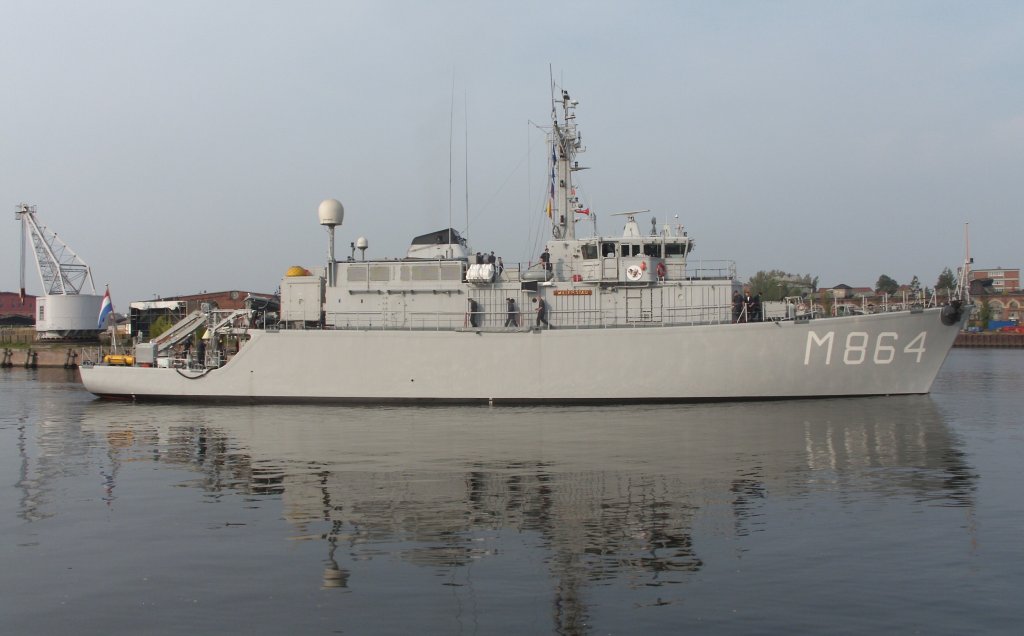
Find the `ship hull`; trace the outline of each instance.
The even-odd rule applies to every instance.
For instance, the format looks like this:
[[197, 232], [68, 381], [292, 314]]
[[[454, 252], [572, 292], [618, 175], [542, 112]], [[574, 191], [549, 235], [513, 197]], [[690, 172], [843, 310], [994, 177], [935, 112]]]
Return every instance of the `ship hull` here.
[[928, 393], [961, 325], [944, 325], [938, 307], [921, 311], [767, 323], [591, 329], [443, 331], [357, 330], [307, 330], [257, 331], [226, 366], [202, 374], [181, 369], [103, 366], [82, 367], [81, 374], [86, 389], [101, 397], [143, 400], [269, 402], [561, 403], [718, 401]]

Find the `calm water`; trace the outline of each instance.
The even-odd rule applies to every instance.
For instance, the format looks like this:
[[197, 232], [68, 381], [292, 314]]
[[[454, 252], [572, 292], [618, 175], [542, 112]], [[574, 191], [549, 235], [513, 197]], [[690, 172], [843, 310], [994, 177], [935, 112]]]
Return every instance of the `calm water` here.
[[689, 406], [552, 408], [189, 407], [95, 402], [65, 371], [0, 372], [0, 609], [0, 632], [14, 634], [173, 634], [190, 633], [313, 634], [585, 634], [706, 633], [718, 634], [1019, 633], [1024, 617], [1024, 498], [1020, 476], [1024, 452], [1024, 352], [954, 350], [930, 396]]

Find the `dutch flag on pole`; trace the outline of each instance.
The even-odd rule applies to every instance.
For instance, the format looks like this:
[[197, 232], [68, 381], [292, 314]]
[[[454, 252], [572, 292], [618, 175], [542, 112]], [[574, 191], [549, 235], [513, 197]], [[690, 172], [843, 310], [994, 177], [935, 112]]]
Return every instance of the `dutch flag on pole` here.
[[97, 329], [102, 330], [105, 326], [107, 320], [113, 309], [109, 291], [109, 288], [107, 288], [104, 295], [101, 306], [98, 318], [98, 324]]

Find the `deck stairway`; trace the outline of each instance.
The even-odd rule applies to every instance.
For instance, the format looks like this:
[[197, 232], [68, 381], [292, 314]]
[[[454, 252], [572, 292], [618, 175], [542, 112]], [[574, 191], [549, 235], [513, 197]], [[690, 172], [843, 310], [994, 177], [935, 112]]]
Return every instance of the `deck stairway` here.
[[200, 310], [196, 310], [189, 314], [151, 342], [157, 345], [157, 352], [161, 353], [167, 350], [191, 336], [193, 332], [206, 323], [206, 314]]

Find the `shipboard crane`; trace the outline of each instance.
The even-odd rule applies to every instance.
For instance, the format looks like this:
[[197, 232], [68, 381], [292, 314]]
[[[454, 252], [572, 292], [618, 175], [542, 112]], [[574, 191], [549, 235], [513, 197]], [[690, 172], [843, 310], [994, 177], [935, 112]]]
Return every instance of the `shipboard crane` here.
[[90, 266], [49, 228], [40, 222], [36, 214], [36, 206], [20, 202], [16, 207], [16, 219], [22, 223], [20, 280], [21, 295], [24, 299], [26, 284], [25, 265], [27, 258], [27, 244], [31, 242], [44, 295], [36, 300], [36, 330], [42, 338], [94, 337], [98, 331], [96, 324], [102, 297], [97, 295]]

